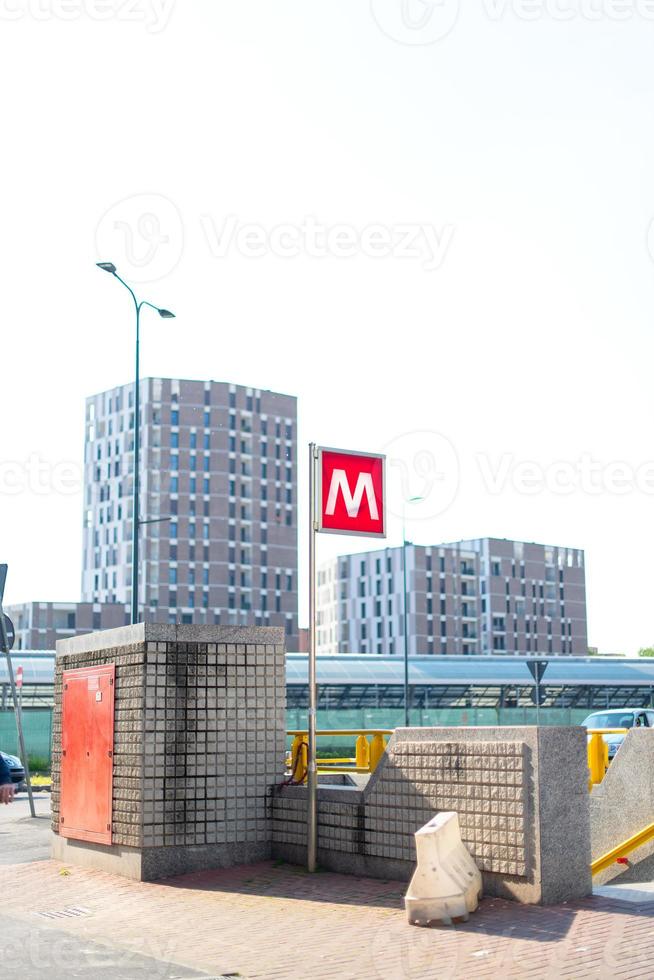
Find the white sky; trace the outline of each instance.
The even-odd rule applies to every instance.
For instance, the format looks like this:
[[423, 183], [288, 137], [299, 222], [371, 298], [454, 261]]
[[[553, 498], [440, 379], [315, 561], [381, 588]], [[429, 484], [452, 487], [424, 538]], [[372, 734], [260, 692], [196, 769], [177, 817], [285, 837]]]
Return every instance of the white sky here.
[[[143, 314], [143, 375], [208, 377], [296, 393], [300, 397], [303, 493], [307, 442], [390, 453], [406, 463], [405, 494], [427, 494], [426, 503], [408, 507], [408, 538], [422, 544], [490, 534], [585, 548], [591, 644], [631, 652], [654, 641], [652, 605], [652, 395], [654, 268], [647, 241], [654, 210], [654, 128], [652, 124], [654, 12], [641, 0], [549, 0], [542, 9], [526, 0], [474, 0], [458, 12], [455, 0], [430, 5], [418, 0], [249, 1], [183, 0], [0, 0], [0, 82], [2, 86], [2, 317], [0, 558], [11, 565], [5, 601], [79, 598], [82, 497], [61, 464], [81, 464], [84, 396], [132, 379], [133, 316], [128, 295], [93, 264], [109, 258], [141, 284], [140, 294], [177, 312], [174, 322]], [[369, 540], [323, 537], [319, 557], [369, 547]], [[400, 254], [408, 225], [419, 255]], [[391, 510], [400, 514], [400, 484], [391, 480]], [[402, 538], [397, 515], [391, 522], [391, 544]], [[515, 465], [538, 463], [537, 479]], [[441, 479], [430, 482], [432, 456]]]

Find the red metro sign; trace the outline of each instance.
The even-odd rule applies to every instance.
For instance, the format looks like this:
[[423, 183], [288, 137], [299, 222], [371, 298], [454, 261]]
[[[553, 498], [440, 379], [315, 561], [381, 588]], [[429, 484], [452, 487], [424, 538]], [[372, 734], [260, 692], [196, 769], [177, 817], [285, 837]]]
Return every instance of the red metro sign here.
[[339, 450], [319, 448], [318, 455], [319, 519], [318, 530], [324, 533], [341, 533], [354, 535], [386, 537], [385, 503], [385, 456]]

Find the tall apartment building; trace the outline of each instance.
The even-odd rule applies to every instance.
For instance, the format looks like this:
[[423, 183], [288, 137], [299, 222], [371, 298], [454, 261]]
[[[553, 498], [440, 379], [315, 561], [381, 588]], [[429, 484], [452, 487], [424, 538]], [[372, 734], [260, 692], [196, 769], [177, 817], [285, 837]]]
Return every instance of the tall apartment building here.
[[[297, 564], [297, 414], [295, 397], [221, 382], [152, 378], [141, 380], [141, 488], [140, 509], [141, 531], [139, 601], [145, 621], [273, 625], [284, 626], [291, 643], [297, 638], [298, 585]], [[82, 598], [84, 602], [129, 604], [131, 600], [132, 485], [134, 461], [134, 385], [124, 385], [86, 399]]]
[[[410, 655], [443, 654], [587, 655], [587, 633], [584, 554], [581, 550], [490, 538], [430, 546], [406, 545], [408, 638]], [[404, 654], [404, 631], [403, 547], [397, 547], [341, 556], [321, 566], [318, 577], [318, 652], [325, 654], [349, 652], [387, 654]]]

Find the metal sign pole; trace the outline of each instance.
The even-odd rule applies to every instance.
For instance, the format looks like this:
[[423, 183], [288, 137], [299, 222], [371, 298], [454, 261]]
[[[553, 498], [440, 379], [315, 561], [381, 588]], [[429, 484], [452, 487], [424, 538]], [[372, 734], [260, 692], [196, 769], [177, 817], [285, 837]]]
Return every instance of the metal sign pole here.
[[316, 476], [317, 447], [312, 442], [309, 447], [309, 651], [308, 676], [309, 696], [308, 719], [308, 767], [307, 848], [307, 871], [312, 872], [316, 871], [317, 848], [317, 773], [316, 750], [316, 720], [317, 698], [316, 671]]
[[0, 645], [6, 656], [8, 674], [11, 688], [21, 759], [25, 772], [25, 777], [29, 801], [31, 816], [36, 817], [35, 809], [32, 791], [28, 759], [24, 740], [21, 714], [19, 708], [13, 668], [2, 603], [8, 566], [3, 563], [0, 567]]
[[535, 682], [536, 718], [536, 724], [540, 726], [540, 715], [542, 686], [542, 679], [549, 662], [548, 660], [540, 660], [532, 661], [530, 660], [527, 665], [530, 672]]

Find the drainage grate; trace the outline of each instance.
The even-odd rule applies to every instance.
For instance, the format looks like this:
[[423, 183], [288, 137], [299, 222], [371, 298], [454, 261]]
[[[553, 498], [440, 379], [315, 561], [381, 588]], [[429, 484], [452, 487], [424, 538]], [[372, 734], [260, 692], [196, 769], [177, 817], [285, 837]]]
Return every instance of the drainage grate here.
[[87, 916], [92, 914], [91, 910], [81, 907], [70, 906], [61, 910], [52, 910], [40, 911], [35, 914], [45, 918], [54, 919], [73, 917]]

